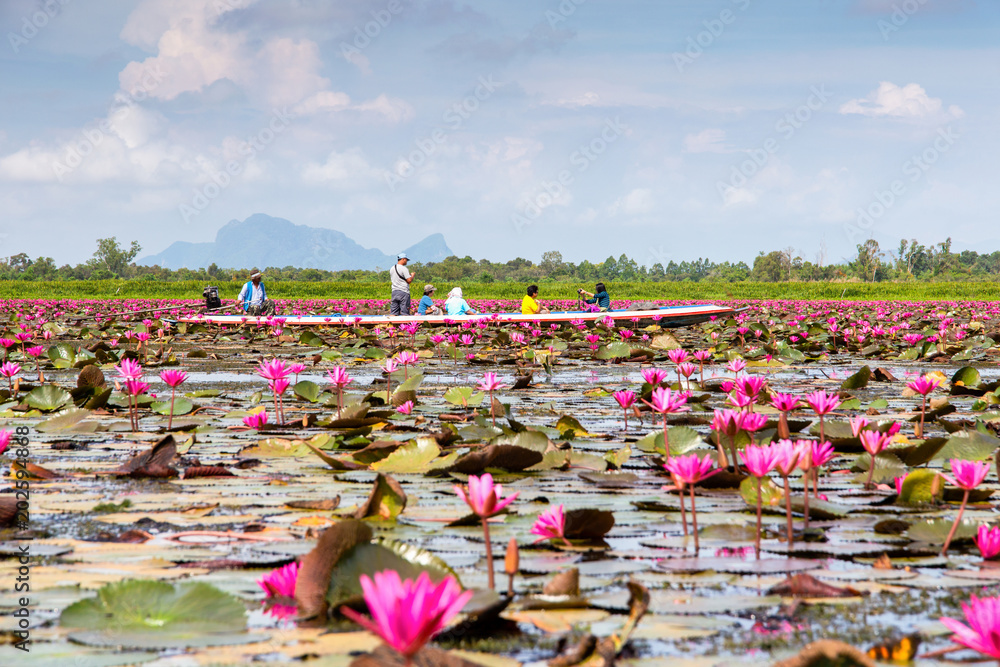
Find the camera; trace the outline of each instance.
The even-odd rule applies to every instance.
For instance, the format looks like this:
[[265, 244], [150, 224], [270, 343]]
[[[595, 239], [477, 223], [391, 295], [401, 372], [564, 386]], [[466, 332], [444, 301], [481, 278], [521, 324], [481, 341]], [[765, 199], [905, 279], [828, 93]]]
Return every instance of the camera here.
[[578, 288], [577, 292], [579, 293], [577, 294], [583, 294], [583, 290], [582, 288]]
[[209, 286], [204, 288], [203, 292], [203, 296], [205, 299], [205, 306], [207, 310], [212, 310], [220, 308], [222, 304], [218, 294], [218, 287], [214, 286]]

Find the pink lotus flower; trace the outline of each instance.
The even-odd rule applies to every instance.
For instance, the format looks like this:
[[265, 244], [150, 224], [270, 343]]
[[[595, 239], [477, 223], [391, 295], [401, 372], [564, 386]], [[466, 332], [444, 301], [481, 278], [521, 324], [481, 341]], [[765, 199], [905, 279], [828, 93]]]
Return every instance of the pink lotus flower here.
[[814, 441], [811, 444], [811, 458], [814, 467], [822, 467], [828, 463], [837, 456], [832, 444], [828, 441], [824, 442]]
[[25, 350], [26, 353], [33, 358], [39, 357], [45, 352], [45, 348], [42, 346], [33, 346], [35, 347], [30, 347]]
[[171, 387], [171, 401], [168, 422], [168, 430], [172, 429], [172, 420], [174, 408], [176, 388], [184, 382], [188, 376], [184, 371], [173, 369], [162, 371], [160, 377], [164, 383]]
[[343, 390], [352, 380], [346, 369], [342, 367], [334, 367], [332, 370], [328, 371], [327, 376], [330, 383], [334, 385], [337, 391], [338, 420], [342, 416], [343, 395]]
[[835, 395], [828, 395], [823, 389], [806, 395], [805, 400], [818, 416], [823, 416], [832, 412], [840, 405], [841, 401], [839, 397]]
[[266, 411], [260, 411], [247, 416], [243, 418], [243, 423], [250, 428], [257, 430], [259, 430], [265, 426], [268, 422]]
[[664, 370], [653, 367], [650, 367], [641, 369], [641, 373], [645, 381], [651, 385], [656, 386], [666, 380], [668, 374]]
[[299, 562], [293, 562], [276, 569], [257, 580], [258, 585], [264, 591], [266, 596], [265, 603], [268, 613], [274, 617], [282, 619], [294, 616], [297, 612], [297, 606], [294, 599], [299, 568]]
[[741, 371], [745, 370], [746, 366], [746, 361], [739, 357], [732, 359], [727, 366], [727, 370], [734, 373], [737, 377]]
[[267, 362], [260, 362], [258, 369], [258, 375], [267, 380], [273, 380], [285, 378], [289, 374], [290, 370], [284, 361], [278, 358], [274, 358]]
[[916, 437], [923, 437], [924, 426], [926, 413], [927, 399], [928, 395], [941, 384], [941, 380], [937, 378], [933, 378], [929, 376], [925, 376], [908, 383], [907, 387], [915, 393], [922, 395], [921, 419], [915, 433]]
[[670, 473], [679, 489], [683, 509], [683, 496], [685, 484], [689, 488], [691, 503], [692, 529], [695, 546], [695, 555], [699, 552], [699, 539], [696, 515], [695, 491], [694, 485], [704, 479], [717, 473], [720, 469], [714, 469], [715, 464], [710, 455], [705, 455], [704, 459], [699, 459], [696, 454], [673, 457], [664, 464], [664, 468]]
[[0, 428], [0, 454], [2, 454], [8, 447], [12, 436], [12, 432]]
[[739, 453], [740, 456], [749, 473], [756, 478], [763, 478], [773, 471], [777, 463], [778, 452], [773, 448], [769, 446], [765, 446], [747, 445], [743, 451]]
[[516, 499], [518, 492], [514, 493], [506, 498], [502, 498], [502, 485], [494, 485], [491, 473], [486, 473], [479, 477], [471, 474], [468, 479], [468, 493], [463, 486], [455, 485], [454, 490], [469, 506], [478, 517], [486, 519], [499, 513]]
[[496, 373], [490, 372], [486, 372], [483, 379], [477, 385], [480, 390], [491, 392], [505, 386], [500, 381]]
[[678, 348], [679, 349], [668, 350], [668, 357], [673, 364], [678, 364], [686, 362], [690, 358], [688, 354], [684, 349]]
[[125, 385], [126, 393], [130, 396], [134, 397], [147, 392], [150, 388], [149, 384], [140, 380], [132, 379], [127, 379]]
[[624, 410], [624, 415], [625, 429], [627, 432], [627, 427], [628, 409], [634, 405], [637, 399], [636, 394], [630, 390], [621, 390], [613, 393], [612, 396]]
[[382, 638], [390, 647], [403, 656], [406, 663], [410, 664], [412, 658], [432, 637], [440, 632], [455, 615], [459, 613], [473, 595], [472, 591], [462, 592], [459, 585], [453, 577], [447, 577], [437, 584], [433, 583], [426, 572], [422, 572], [416, 580], [401, 580], [399, 573], [392, 569], [374, 574], [374, 581], [366, 575], [361, 575], [360, 580], [366, 603], [372, 616], [371, 620], [346, 607], [340, 608], [343, 614]]
[[663, 415], [663, 431], [665, 454], [666, 458], [670, 459], [670, 450], [668, 437], [667, 420], [667, 414], [671, 414], [688, 411], [690, 409], [686, 404], [688, 396], [685, 392], [673, 392], [669, 389], [661, 387], [656, 387], [651, 394], [651, 401], [642, 400], [656, 412]]
[[752, 407], [755, 401], [754, 397], [746, 394], [741, 391], [737, 390], [730, 395], [728, 401], [734, 406], [742, 410]]
[[534, 543], [538, 543], [550, 539], [561, 539], [568, 547], [571, 543], [566, 539], [564, 534], [565, 528], [565, 519], [564, 506], [560, 504], [552, 507], [546, 510], [539, 515], [535, 523], [530, 530], [531, 534], [540, 536]]
[[941, 379], [928, 376], [924, 376], [907, 384], [907, 387], [914, 392], [925, 396], [931, 393], [935, 389], [942, 385]]
[[161, 372], [160, 379], [166, 384], [172, 388], [175, 388], [185, 382], [188, 376], [187, 373], [181, 370], [170, 369]]
[[698, 350], [693, 353], [694, 358], [700, 362], [704, 363], [704, 362], [712, 359], [713, 353], [709, 350]]
[[750, 397], [755, 397], [763, 390], [766, 385], [766, 380], [758, 376], [746, 375], [740, 378], [737, 378], [736, 383], [737, 388], [743, 393]]
[[123, 379], [139, 379], [142, 374], [142, 366], [136, 361], [129, 358], [121, 360], [118, 366], [115, 366], [115, 369]]
[[989, 472], [990, 467], [990, 463], [985, 461], [970, 461], [959, 459], [951, 459], [950, 463], [953, 475], [942, 474], [942, 477], [951, 484], [968, 491], [973, 489], [983, 482]]
[[804, 449], [810, 445], [806, 442], [795, 443], [787, 439], [782, 439], [771, 445], [775, 451], [776, 463], [775, 467], [783, 478], [786, 504], [787, 536], [787, 543], [792, 546], [794, 538], [792, 519], [791, 498], [789, 483], [789, 477], [797, 468]]
[[972, 594], [969, 605], [962, 604], [963, 613], [969, 625], [964, 624], [957, 620], [945, 617], [940, 618], [941, 623], [955, 634], [951, 640], [994, 659], [1000, 660], [1000, 598], [978, 598]]
[[796, 410], [800, 405], [800, 398], [792, 394], [778, 393], [774, 393], [771, 398], [771, 403], [774, 408], [782, 412], [790, 412]]
[[413, 401], [407, 401], [402, 404], [396, 408], [396, 412], [406, 415], [411, 415], [414, 405]]
[[975, 540], [975, 542], [984, 560], [991, 560], [1000, 555], [1000, 527], [990, 527], [986, 525], [980, 525]]
[[868, 419], [862, 416], [856, 416], [850, 420], [850, 424], [853, 436], [859, 438], [861, 433], [870, 422]]
[[455, 491], [470, 507], [476, 515], [480, 517], [484, 533], [489, 585], [490, 589], [494, 590], [494, 574], [492, 556], [492, 548], [489, 535], [488, 519], [501, 511], [513, 502], [517, 496], [517, 491], [506, 498], [502, 498], [502, 485], [494, 485], [491, 474], [485, 473], [480, 478], [470, 474], [468, 481], [468, 492], [461, 486], [454, 486]]
[[291, 384], [291, 381], [286, 378], [277, 378], [269, 382], [269, 386], [273, 393], [278, 396], [282, 395], [288, 388]]
[[941, 554], [945, 556], [960, 522], [972, 490], [985, 480], [990, 468], [990, 462], [984, 462], [968, 461], [954, 458], [949, 461], [952, 471], [952, 475], [941, 474], [946, 481], [963, 489], [963, 499], [952, 527], [945, 541]]

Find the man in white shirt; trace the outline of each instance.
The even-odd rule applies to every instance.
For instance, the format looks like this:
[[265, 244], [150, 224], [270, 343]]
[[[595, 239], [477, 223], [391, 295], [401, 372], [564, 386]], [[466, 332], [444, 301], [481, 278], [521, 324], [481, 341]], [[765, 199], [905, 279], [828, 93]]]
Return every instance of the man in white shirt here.
[[242, 288], [235, 303], [247, 314], [253, 316], [275, 316], [275, 303], [267, 298], [266, 291], [262, 282], [262, 274], [257, 268], [251, 270], [250, 280]]
[[391, 295], [390, 316], [409, 316], [411, 301], [409, 286], [414, 279], [415, 273], [408, 270], [406, 266], [408, 259], [406, 253], [400, 253], [397, 257], [397, 263], [390, 269]]

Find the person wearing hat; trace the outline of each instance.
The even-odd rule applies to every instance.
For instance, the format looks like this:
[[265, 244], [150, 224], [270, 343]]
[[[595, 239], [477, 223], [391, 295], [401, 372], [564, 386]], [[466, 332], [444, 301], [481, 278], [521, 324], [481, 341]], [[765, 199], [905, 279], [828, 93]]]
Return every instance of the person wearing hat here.
[[437, 315], [441, 314], [440, 308], [434, 304], [432, 297], [433, 292], [437, 290], [431, 283], [424, 286], [424, 292], [423, 296], [418, 304], [417, 313], [419, 315]]
[[406, 268], [408, 258], [405, 253], [400, 253], [397, 257], [397, 263], [390, 269], [391, 293], [390, 316], [409, 316], [411, 301], [409, 285], [413, 281], [415, 274]]
[[275, 303], [267, 298], [266, 291], [262, 281], [262, 272], [255, 268], [250, 273], [249, 280], [242, 288], [236, 300], [236, 305], [241, 308], [247, 314], [253, 316], [275, 316]]

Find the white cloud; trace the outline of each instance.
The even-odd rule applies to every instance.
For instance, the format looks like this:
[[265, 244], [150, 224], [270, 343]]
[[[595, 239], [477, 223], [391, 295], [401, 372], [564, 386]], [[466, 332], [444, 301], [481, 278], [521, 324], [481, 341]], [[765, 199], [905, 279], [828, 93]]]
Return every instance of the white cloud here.
[[692, 134], [686, 135], [684, 141], [685, 151], [691, 153], [726, 153], [733, 152], [732, 149], [723, 144], [727, 133], [724, 130], [715, 128], [708, 128], [697, 134]]
[[119, 75], [120, 85], [125, 92], [140, 87], [150, 71], [160, 73], [161, 81], [148, 92], [151, 98], [170, 100], [184, 93], [198, 92], [219, 81], [228, 80], [236, 84], [252, 99], [271, 106], [291, 105], [328, 88], [331, 82], [319, 74], [322, 62], [317, 44], [311, 40], [274, 37], [260, 43], [251, 39], [246, 32], [227, 32], [219, 21], [220, 16], [228, 11], [249, 4], [241, 0], [177, 0], [168, 4], [157, 0], [144, 0], [130, 16], [120, 36], [127, 42], [157, 52], [146, 60], [130, 62]]
[[652, 190], [645, 188], [636, 188], [614, 202], [608, 210], [609, 215], [614, 216], [618, 215], [619, 213], [630, 216], [642, 215], [651, 212], [654, 207], [654, 203]]
[[956, 119], [964, 116], [964, 112], [958, 106], [952, 105], [945, 112], [941, 98], [930, 98], [924, 88], [914, 82], [901, 87], [890, 82], [881, 82], [878, 88], [866, 97], [851, 100], [840, 107], [840, 114], [858, 114], [871, 117], [883, 117], [917, 119]]
[[350, 97], [345, 93], [329, 91], [323, 91], [315, 93], [296, 106], [293, 110], [297, 115], [310, 115], [323, 112], [338, 111], [347, 108], [350, 104]]
[[342, 152], [332, 151], [323, 164], [315, 163], [310, 163], [305, 166], [302, 172], [303, 179], [307, 182], [318, 184], [326, 183], [338, 186], [354, 186], [360, 182], [383, 178], [383, 171], [371, 167], [360, 148], [352, 148]]
[[409, 104], [402, 100], [395, 98], [391, 98], [383, 94], [372, 100], [357, 105], [351, 108], [364, 112], [372, 112], [382, 116], [390, 122], [395, 123], [404, 122], [410, 120], [414, 117], [414, 109]]

